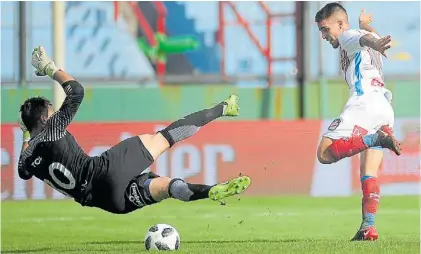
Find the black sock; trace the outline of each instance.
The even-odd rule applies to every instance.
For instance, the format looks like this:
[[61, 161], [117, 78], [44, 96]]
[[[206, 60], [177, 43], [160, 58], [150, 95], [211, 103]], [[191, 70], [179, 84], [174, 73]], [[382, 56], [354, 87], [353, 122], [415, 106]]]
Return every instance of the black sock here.
[[179, 179], [174, 179], [170, 182], [169, 187], [169, 195], [173, 198], [187, 202], [197, 200], [209, 198], [209, 190], [210, 190], [212, 186], [199, 184], [195, 184], [185, 183], [183, 180]]
[[172, 123], [166, 128], [160, 131], [159, 131], [168, 141], [171, 147], [176, 143], [190, 137], [199, 131], [200, 127], [201, 127], [214, 120], [222, 116], [225, 108], [227, 104], [223, 102], [214, 107], [193, 113]]

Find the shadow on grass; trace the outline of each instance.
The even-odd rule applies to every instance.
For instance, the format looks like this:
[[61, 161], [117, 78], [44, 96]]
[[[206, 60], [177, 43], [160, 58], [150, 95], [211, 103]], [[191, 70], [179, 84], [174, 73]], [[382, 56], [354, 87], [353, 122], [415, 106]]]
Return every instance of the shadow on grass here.
[[[281, 243], [298, 242], [309, 241], [305, 239], [290, 239], [270, 240], [258, 239], [254, 239], [252, 240], [206, 240], [190, 241], [186, 241], [188, 240], [181, 242], [184, 244], [221, 244], [228, 243], [226, 244], [241, 243]], [[141, 241], [94, 241], [92, 242], [87, 242], [87, 244], [102, 244], [100, 245], [107, 244], [117, 245], [120, 244], [142, 244], [145, 242]]]

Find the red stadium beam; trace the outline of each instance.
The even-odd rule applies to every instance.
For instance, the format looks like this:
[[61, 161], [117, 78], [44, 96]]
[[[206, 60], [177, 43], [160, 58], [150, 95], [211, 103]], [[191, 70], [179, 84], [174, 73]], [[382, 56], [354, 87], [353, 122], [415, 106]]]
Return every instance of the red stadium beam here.
[[226, 25], [224, 17], [225, 17], [224, 10], [223, 2], [219, 0], [218, 5], [219, 14], [218, 18], [219, 24], [218, 32], [218, 36], [217, 40], [220, 45], [221, 49], [221, 56], [220, 69], [221, 75], [224, 79], [226, 78], [225, 67], [225, 25]]
[[151, 46], [156, 46], [156, 41], [153, 29], [152, 28], [145, 17], [142, 11], [138, 5], [137, 2], [131, 1], [129, 1], [131, 7], [139, 24], [146, 36], [146, 38]]
[[114, 20], [117, 21], [119, 14], [119, 2], [117, 1], [113, 1], [114, 11]]
[[225, 2], [219, 2], [219, 27], [218, 40], [220, 44], [223, 51], [221, 61], [221, 72], [224, 77], [225, 75], [225, 54], [224, 27], [230, 23], [224, 21], [224, 5], [222, 4], [227, 4], [231, 8], [233, 12], [236, 17], [238, 23], [243, 26], [247, 34], [263, 56], [265, 57], [268, 63], [267, 72], [268, 86], [272, 86], [272, 67], [271, 44], [271, 29], [272, 25], [271, 14], [267, 5], [260, 1], [258, 2], [261, 7], [264, 11], [266, 15], [265, 26], [266, 24], [267, 41], [266, 48], [262, 45], [252, 31], [250, 27], [250, 22], [244, 19], [239, 12], [234, 4], [230, 0]]
[[[272, 57], [272, 27], [275, 21], [272, 19], [280, 19], [288, 17], [296, 17], [297, 11], [293, 13], [271, 13], [269, 6], [261, 1], [257, 2], [265, 14], [266, 19], [263, 21], [255, 21], [252, 23], [244, 19], [236, 8], [235, 4], [230, 1], [221, 1], [218, 6], [219, 8], [219, 17], [218, 40], [222, 53], [220, 65], [221, 69], [221, 76], [226, 79], [225, 66], [225, 26], [236, 25], [241, 25], [245, 30], [251, 41], [258, 49], [267, 62], [267, 70], [266, 74], [268, 87], [272, 86], [273, 81], [272, 66], [274, 61], [297, 61], [297, 56], [293, 57]], [[252, 31], [250, 25], [253, 24], [263, 24], [266, 26], [266, 48], [261, 44], [258, 39]], [[227, 21], [225, 19], [225, 11], [224, 9], [225, 5], [229, 6], [232, 10], [237, 20]]]
[[[137, 2], [131, 1], [130, 4], [138, 22], [145, 35], [148, 42], [152, 47], [156, 47], [158, 42], [155, 36], [155, 33], [152, 28], [142, 11]], [[157, 12], [157, 33], [162, 35], [166, 35], [166, 21], [167, 11], [165, 5], [160, 1], [153, 1], [154, 6]], [[163, 78], [166, 72], [166, 60], [161, 57], [163, 56], [158, 56], [156, 60], [156, 71], [158, 78], [160, 86], [163, 84]]]
[[161, 1], [153, 1], [153, 3], [157, 11], [158, 16], [157, 21], [157, 32], [159, 33], [166, 34], [166, 24], [167, 10], [163, 2]]
[[271, 42], [272, 34], [271, 36], [272, 20], [271, 13], [269, 9], [266, 4], [261, 1], [258, 1], [258, 3], [264, 11], [266, 15], [266, 33], [267, 37], [266, 39], [267, 43], [266, 50], [266, 58], [268, 63], [267, 68], [267, 73], [268, 83], [271, 87], [273, 78], [272, 77], [272, 62], [273, 64], [272, 53]]
[[[167, 10], [163, 2], [161, 1], [153, 1], [153, 3], [156, 9], [157, 13], [157, 33], [159, 34], [166, 35], [166, 22]], [[157, 72], [158, 79], [160, 84], [163, 84], [163, 79], [161, 78], [165, 75], [166, 71], [166, 61], [158, 57], [156, 64]]]
[[257, 47], [259, 51], [260, 51], [262, 55], [267, 55], [267, 51], [260, 43], [257, 38], [253, 33], [250, 27], [250, 26], [249, 22], [244, 19], [239, 12], [235, 5], [230, 1], [227, 1], [222, 3], [226, 4], [231, 7], [232, 10], [237, 19], [244, 28], [252, 41]]

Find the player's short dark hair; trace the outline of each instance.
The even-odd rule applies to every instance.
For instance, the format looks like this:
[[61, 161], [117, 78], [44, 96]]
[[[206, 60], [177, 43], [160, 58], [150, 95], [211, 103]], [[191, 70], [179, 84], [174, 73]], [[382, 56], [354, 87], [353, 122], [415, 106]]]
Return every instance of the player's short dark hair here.
[[337, 3], [333, 2], [335, 3], [329, 3], [327, 4], [321, 9], [317, 12], [315, 18], [315, 22], [320, 22], [328, 18], [335, 13], [339, 11], [343, 11], [346, 15], [347, 13], [345, 9], [341, 4]]
[[31, 131], [40, 123], [41, 117], [43, 114], [46, 118], [48, 115], [48, 109], [50, 105], [51, 107], [51, 102], [47, 99], [44, 97], [33, 97], [26, 100], [23, 105], [21, 105], [20, 109], [22, 120], [29, 132], [30, 131]]

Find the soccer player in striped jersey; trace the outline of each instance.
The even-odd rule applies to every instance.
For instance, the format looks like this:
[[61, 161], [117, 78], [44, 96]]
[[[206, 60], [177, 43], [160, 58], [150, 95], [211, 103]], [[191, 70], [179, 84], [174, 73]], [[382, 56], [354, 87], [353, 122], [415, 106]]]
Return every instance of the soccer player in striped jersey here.
[[390, 48], [391, 36], [386, 36], [381, 38], [369, 24], [371, 17], [362, 12], [360, 16], [360, 29], [351, 29], [347, 13], [343, 6], [337, 3], [329, 3], [316, 13], [315, 20], [323, 38], [331, 44], [334, 49], [340, 49], [342, 68], [345, 81], [349, 88], [350, 96], [341, 115], [332, 122], [327, 131], [323, 136], [318, 148], [317, 155], [319, 161], [324, 164], [330, 164], [359, 153], [361, 154], [360, 173], [363, 194], [362, 203], [362, 222], [358, 231], [352, 240], [377, 240], [378, 236], [375, 226], [375, 219], [380, 197], [380, 189], [377, 176], [383, 157], [383, 148], [387, 148], [400, 155], [400, 145], [394, 137], [392, 131], [394, 120], [394, 113], [391, 103], [392, 95], [390, 91], [384, 87], [381, 55], [386, 56], [386, 50]]
[[21, 113], [19, 123], [24, 134], [24, 140], [18, 166], [18, 175], [25, 180], [29, 180], [34, 176], [57, 190], [70, 197], [83, 206], [96, 207], [115, 214], [125, 214], [171, 197], [185, 202], [209, 198], [213, 200], [220, 200], [233, 195], [241, 193], [247, 189], [252, 181], [246, 176], [241, 176], [224, 183], [212, 185], [194, 184], [188, 183], [181, 179], [164, 177], [145, 171], [159, 156], [175, 144], [194, 135], [202, 127], [221, 116], [235, 116], [239, 115], [238, 96], [232, 95], [226, 100], [211, 108], [196, 112], [176, 121], [157, 133], [134, 136], [119, 143], [99, 156], [91, 157], [85, 154], [74, 138], [66, 129], [76, 114], [84, 97], [84, 90], [80, 83], [64, 71], [56, 67], [54, 62], [46, 55], [45, 49], [41, 46], [33, 50], [32, 57], [32, 64], [38, 76], [48, 76], [60, 83], [66, 94], [66, 98], [58, 111], [54, 112], [49, 100], [41, 97], [29, 98], [20, 108]]

